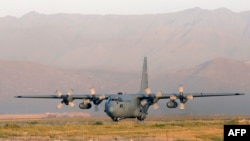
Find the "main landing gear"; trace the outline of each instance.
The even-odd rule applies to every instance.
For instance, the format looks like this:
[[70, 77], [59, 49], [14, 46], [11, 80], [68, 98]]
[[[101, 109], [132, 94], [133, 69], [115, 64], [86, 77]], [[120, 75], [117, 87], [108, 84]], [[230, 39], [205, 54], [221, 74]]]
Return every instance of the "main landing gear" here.
[[142, 115], [138, 117], [136, 118], [140, 121], [142, 121], [146, 118], [146, 114], [142, 114]]

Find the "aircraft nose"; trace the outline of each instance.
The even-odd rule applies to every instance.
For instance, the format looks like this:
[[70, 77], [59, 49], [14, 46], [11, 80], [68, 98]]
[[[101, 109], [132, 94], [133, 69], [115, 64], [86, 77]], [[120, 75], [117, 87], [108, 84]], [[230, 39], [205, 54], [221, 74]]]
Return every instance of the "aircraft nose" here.
[[113, 107], [109, 107], [108, 110], [111, 114], [112, 113], [114, 112], [114, 108]]

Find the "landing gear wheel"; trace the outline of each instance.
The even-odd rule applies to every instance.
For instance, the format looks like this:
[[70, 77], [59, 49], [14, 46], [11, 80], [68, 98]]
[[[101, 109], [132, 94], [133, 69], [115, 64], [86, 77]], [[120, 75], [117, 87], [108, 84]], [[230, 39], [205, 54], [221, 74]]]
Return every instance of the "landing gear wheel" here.
[[141, 118], [142, 117], [138, 117], [136, 118], [140, 121], [141, 121], [145, 120]]
[[140, 121], [143, 121], [146, 117], [147, 116], [143, 114], [144, 115], [142, 115], [139, 117], [136, 118]]
[[121, 119], [119, 118], [113, 117], [112, 120], [115, 122], [117, 122]]

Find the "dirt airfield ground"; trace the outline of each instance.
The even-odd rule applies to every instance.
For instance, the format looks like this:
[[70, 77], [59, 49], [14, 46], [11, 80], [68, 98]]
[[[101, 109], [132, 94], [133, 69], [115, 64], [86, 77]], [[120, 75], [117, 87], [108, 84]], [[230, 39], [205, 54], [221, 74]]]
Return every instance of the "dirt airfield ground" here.
[[223, 141], [223, 129], [224, 125], [235, 124], [250, 124], [250, 115], [242, 115], [226, 116], [222, 115], [204, 116], [148, 116], [145, 121], [141, 122], [134, 119], [125, 119], [118, 122], [114, 122], [109, 118], [105, 116], [101, 117], [88, 116], [80, 117], [68, 117], [36, 115], [0, 115], [0, 141], [66, 141], [141, 141]]

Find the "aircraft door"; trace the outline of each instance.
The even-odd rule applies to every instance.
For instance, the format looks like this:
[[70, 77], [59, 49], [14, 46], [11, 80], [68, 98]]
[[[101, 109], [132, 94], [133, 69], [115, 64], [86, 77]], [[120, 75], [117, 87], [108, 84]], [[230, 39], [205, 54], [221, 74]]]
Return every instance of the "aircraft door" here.
[[120, 108], [124, 108], [124, 104], [122, 98], [120, 97], [118, 97], [118, 103]]

